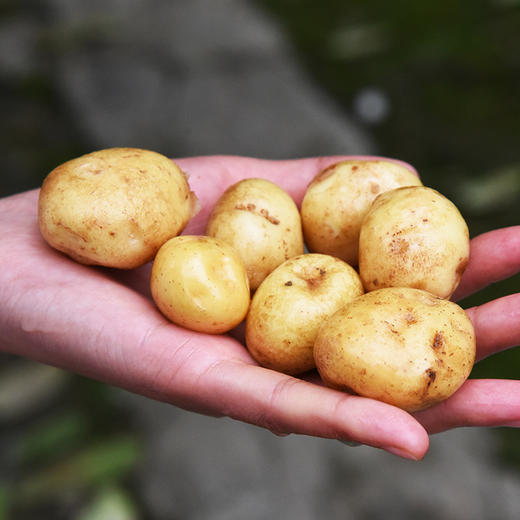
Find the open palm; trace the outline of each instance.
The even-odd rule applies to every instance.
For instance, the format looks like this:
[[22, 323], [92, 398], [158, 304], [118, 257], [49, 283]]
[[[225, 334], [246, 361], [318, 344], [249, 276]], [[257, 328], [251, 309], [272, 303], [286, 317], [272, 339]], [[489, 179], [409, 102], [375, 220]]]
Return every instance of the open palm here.
[[[171, 324], [156, 309], [149, 292], [149, 265], [128, 272], [80, 265], [50, 248], [41, 238], [37, 223], [37, 191], [31, 191], [0, 200], [0, 321], [2, 350], [64, 368], [193, 411], [218, 416], [228, 416], [267, 428], [278, 434], [298, 433], [358, 442], [381, 448], [404, 457], [421, 458], [428, 449], [428, 434], [460, 426], [520, 425], [520, 382], [500, 380], [470, 380], [450, 399], [427, 410], [411, 415], [397, 408], [369, 399], [350, 395], [324, 387], [315, 375], [300, 379], [262, 368], [249, 355], [240, 338], [240, 329], [228, 335], [214, 336], [191, 332]], [[202, 210], [192, 221], [184, 233], [202, 234], [212, 205], [227, 186], [244, 177], [262, 177], [276, 182], [300, 202], [308, 182], [318, 171], [343, 157], [333, 157], [284, 161], [265, 161], [247, 158], [218, 156], [177, 160], [178, 164], [190, 175], [190, 185], [202, 202]], [[455, 297], [461, 297], [476, 291], [493, 282], [513, 275], [520, 270], [520, 225], [484, 234], [472, 241], [471, 260]], [[513, 294], [467, 311], [476, 328], [479, 359], [520, 343], [520, 294]]]

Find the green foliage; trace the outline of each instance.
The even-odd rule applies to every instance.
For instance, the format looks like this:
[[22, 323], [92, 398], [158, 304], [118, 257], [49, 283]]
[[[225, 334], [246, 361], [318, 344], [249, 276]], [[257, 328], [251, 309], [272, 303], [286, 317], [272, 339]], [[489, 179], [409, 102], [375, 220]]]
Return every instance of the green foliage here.
[[[127, 490], [128, 482], [139, 461], [142, 448], [140, 440], [135, 431], [128, 425], [128, 418], [113, 402], [114, 389], [107, 385], [77, 376], [69, 375], [63, 388], [39, 413], [35, 413], [34, 407], [24, 406], [20, 399], [33, 400], [34, 396], [28, 393], [26, 397], [17, 392], [16, 402], [24, 412], [23, 416], [17, 415], [17, 422], [7, 428], [0, 438], [10, 451], [4, 458], [8, 467], [0, 468], [0, 520], [44, 518], [62, 518], [60, 511], [80, 511], [85, 519], [106, 518], [137, 519], [137, 509]], [[27, 382], [27, 370], [21, 370], [20, 361], [7, 361], [7, 367], [14, 366], [11, 379], [17, 374]], [[38, 363], [23, 362], [34, 366], [33, 372], [37, 371]], [[41, 386], [40, 391], [45, 393], [45, 389]]]

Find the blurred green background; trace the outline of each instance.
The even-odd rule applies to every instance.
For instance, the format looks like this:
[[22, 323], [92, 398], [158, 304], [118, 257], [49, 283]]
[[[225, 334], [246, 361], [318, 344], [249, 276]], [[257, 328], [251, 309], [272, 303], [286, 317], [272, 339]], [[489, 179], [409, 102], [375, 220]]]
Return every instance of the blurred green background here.
[[[373, 139], [380, 154], [409, 161], [420, 173], [424, 183], [438, 189], [458, 204], [474, 235], [496, 228], [520, 223], [520, 2], [515, 0], [412, 2], [305, 0], [259, 0], [255, 3], [279, 25], [310, 80], [335, 100], [338, 107]], [[142, 441], [129, 416], [114, 402], [112, 389], [100, 383], [4, 356], [0, 376], [0, 520], [43, 518], [117, 519], [148, 518], [149, 513], [139, 499], [133, 476], [139, 469]], [[46, 173], [65, 160], [93, 149], [98, 144], [90, 140], [65, 102], [53, 74], [57, 61], [72, 48], [102, 46], [107, 20], [97, 17], [66, 31], [52, 20], [52, 10], [39, 2], [0, 0], [0, 44], [13, 49], [5, 53], [0, 71], [0, 142], [2, 161], [0, 188], [2, 196], [39, 186]], [[480, 377], [519, 378], [520, 354], [514, 349], [480, 363], [472, 375]], [[504, 462], [520, 471], [520, 435], [514, 430], [498, 429], [495, 436]], [[468, 307], [498, 296], [520, 291], [519, 274], [463, 302]], [[19, 31], [30, 31], [32, 61], [28, 66], [15, 34]]]

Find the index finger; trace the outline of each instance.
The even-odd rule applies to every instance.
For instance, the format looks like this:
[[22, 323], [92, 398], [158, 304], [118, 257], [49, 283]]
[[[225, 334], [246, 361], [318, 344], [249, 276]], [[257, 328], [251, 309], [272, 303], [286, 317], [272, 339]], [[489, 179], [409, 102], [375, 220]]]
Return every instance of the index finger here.
[[334, 164], [343, 160], [353, 159], [375, 161], [387, 161], [399, 164], [417, 173], [413, 167], [405, 162], [396, 159], [374, 156], [361, 156], [330, 156], [283, 160], [268, 160], [237, 156], [210, 156], [174, 159], [176, 163], [188, 174], [191, 188], [200, 200], [201, 210], [198, 215], [194, 217], [186, 229], [186, 233], [201, 233], [209, 216], [210, 211], [218, 198], [228, 187], [244, 178], [259, 177], [272, 181], [288, 192], [299, 206], [309, 183], [320, 171]]
[[462, 299], [495, 282], [511, 277], [520, 271], [520, 224], [484, 233], [472, 239], [469, 262], [461, 282], [453, 296], [454, 301]]

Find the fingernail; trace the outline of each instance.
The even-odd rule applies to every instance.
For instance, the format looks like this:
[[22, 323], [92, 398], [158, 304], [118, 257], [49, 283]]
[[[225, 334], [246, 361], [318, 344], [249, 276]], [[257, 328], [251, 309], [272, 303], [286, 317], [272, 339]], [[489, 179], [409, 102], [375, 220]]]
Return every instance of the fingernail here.
[[392, 454], [400, 457], [403, 458], [415, 461], [416, 461], [420, 459], [408, 451], [402, 448], [392, 447], [383, 447], [384, 450]]
[[350, 447], [357, 447], [361, 445], [361, 443], [355, 441], [339, 440], [339, 442]]

